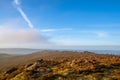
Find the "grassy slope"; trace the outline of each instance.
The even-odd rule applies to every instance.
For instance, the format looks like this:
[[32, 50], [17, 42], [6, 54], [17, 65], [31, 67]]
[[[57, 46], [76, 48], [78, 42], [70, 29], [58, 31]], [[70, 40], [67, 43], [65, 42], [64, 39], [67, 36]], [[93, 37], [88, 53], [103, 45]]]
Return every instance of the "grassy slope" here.
[[[60, 80], [64, 79], [66, 80], [70, 80], [74, 79], [76, 80], [80, 78], [80, 79], [85, 80], [83, 79], [89, 80], [94, 78], [94, 80], [97, 80], [98, 78], [106, 80], [112, 80], [117, 79], [119, 80], [120, 78], [118, 74], [120, 74], [120, 56], [109, 55], [103, 54], [98, 54], [87, 52], [69, 52], [63, 51], [65, 52], [51, 51], [43, 51], [45, 52], [40, 52], [32, 54], [26, 55], [16, 56], [10, 57], [2, 61], [0, 61], [0, 68], [1, 72], [4, 71], [6, 71], [14, 67], [16, 67], [18, 68], [17, 71], [14, 72], [6, 76], [4, 74], [4, 77], [14, 80], [22, 80], [22, 78], [28, 78], [28, 80], [33, 79], [33, 80], [37, 80], [41, 79], [42, 80], [47, 79], [56, 80], [54, 79], [58, 80], [58, 78], [62, 78]], [[33, 64], [37, 61], [35, 60], [39, 60], [41, 59], [45, 59], [37, 65], [37, 69], [36, 67], [31, 69], [30, 71], [26, 71], [25, 68], [26, 65], [30, 64], [35, 65]], [[42, 76], [39, 75], [43, 74], [42, 75]], [[20, 79], [17, 78], [20, 77]], [[41, 66], [43, 67], [40, 67]], [[40, 70], [41, 69], [43, 70]], [[17, 77], [14, 77], [15, 76]], [[69, 79], [70, 78], [72, 79]]]

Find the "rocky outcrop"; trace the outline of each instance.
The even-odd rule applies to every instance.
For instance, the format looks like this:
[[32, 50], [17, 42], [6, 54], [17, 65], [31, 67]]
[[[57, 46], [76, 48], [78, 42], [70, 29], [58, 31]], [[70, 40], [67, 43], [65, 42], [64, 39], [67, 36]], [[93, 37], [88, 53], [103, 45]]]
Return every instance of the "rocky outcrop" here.
[[63, 55], [61, 59], [60, 60], [61, 55], [58, 61], [55, 57], [55, 59], [47, 60], [49, 59], [39, 59], [27, 64], [23, 66], [14, 67], [10, 69], [8, 69], [5, 73], [1, 73], [0, 76], [0, 80], [120, 80], [120, 75], [119, 77], [120, 71], [120, 58], [119, 56], [109, 55], [103, 55], [93, 54], [89, 52], [83, 52], [86, 54], [74, 54], [78, 56], [77, 57], [69, 56], [69, 53], [67, 58], [66, 56], [64, 59]]

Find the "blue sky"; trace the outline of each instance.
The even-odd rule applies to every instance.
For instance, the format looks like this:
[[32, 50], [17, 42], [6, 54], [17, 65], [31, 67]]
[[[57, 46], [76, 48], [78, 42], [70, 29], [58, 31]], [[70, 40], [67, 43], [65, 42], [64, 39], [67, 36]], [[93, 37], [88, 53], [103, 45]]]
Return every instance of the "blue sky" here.
[[0, 30], [1, 28], [0, 37], [0, 41], [1, 45], [0, 47], [18, 47], [43, 48], [48, 48], [52, 46], [54, 46], [53, 48], [57, 46], [61, 47], [64, 46], [75, 46], [92, 45], [90, 46], [97, 45], [120, 45], [120, 36], [119, 38], [120, 32], [120, 1], [118, 0], [33, 0], [1, 0], [0, 3]]

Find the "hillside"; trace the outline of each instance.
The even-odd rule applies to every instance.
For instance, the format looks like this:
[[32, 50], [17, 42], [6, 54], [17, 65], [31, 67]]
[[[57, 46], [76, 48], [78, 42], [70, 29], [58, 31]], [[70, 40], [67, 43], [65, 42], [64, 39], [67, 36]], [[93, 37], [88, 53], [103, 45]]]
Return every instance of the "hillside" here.
[[41, 51], [40, 49], [35, 49], [23, 48], [0, 48], [0, 55], [1, 53], [10, 54], [27, 54], [30, 53], [28, 54], [36, 52]]
[[86, 52], [80, 52], [62, 51], [41, 51], [43, 52], [32, 53], [34, 54], [23, 55], [10, 57], [1, 61], [0, 62], [0, 80], [120, 80], [120, 56], [111, 55], [105, 54], [97, 54], [90, 52], [84, 51]]

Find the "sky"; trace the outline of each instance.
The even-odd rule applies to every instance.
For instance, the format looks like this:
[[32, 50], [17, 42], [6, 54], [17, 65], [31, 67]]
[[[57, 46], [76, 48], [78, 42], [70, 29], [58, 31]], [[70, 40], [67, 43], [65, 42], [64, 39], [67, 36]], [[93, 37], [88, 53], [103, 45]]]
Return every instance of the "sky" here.
[[0, 0], [0, 48], [55, 48], [60, 47], [64, 48], [66, 46], [70, 47], [79, 46], [120, 46], [120, 1], [118, 0]]

